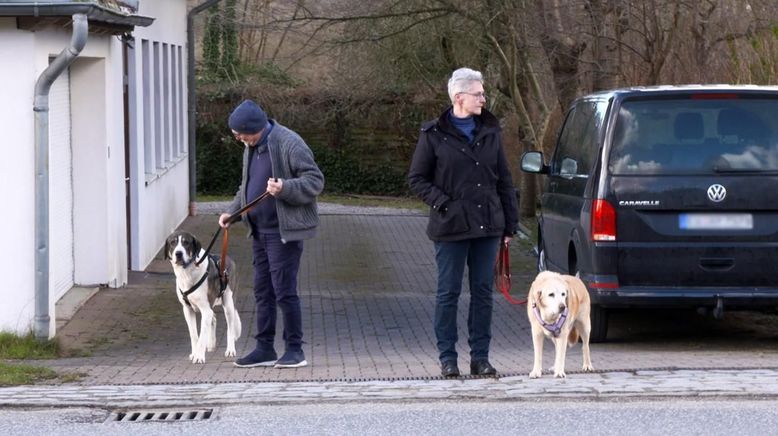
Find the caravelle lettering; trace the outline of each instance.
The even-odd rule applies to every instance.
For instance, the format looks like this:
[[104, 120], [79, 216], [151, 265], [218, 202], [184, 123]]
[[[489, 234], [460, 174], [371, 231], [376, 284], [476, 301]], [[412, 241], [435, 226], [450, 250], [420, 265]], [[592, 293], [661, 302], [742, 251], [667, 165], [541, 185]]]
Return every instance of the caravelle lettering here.
[[661, 203], [657, 200], [622, 200], [617, 203], [621, 206], [657, 206]]

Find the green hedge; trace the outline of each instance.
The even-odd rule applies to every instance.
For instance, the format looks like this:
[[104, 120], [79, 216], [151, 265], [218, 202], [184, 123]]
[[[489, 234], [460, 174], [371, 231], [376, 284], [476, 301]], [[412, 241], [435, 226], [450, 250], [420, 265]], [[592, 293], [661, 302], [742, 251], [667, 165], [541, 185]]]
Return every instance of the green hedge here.
[[424, 97], [419, 94], [384, 93], [380, 97], [349, 95], [301, 85], [283, 86], [257, 74], [256, 81], [241, 87], [226, 83], [205, 83], [198, 85], [197, 110], [197, 189], [199, 194], [216, 195], [233, 195], [240, 182], [243, 146], [231, 136], [227, 124], [228, 115], [243, 98], [251, 98], [260, 103], [269, 116], [298, 133], [313, 150], [317, 162], [325, 176], [325, 192], [359, 194], [400, 196], [409, 195], [406, 176], [418, 135], [418, 128], [424, 120], [433, 118], [444, 105], [433, 96]]
[[[405, 165], [399, 167], [389, 159], [366, 155], [365, 147], [344, 146], [337, 149], [319, 145], [309, 144], [315, 156], [316, 161], [325, 176], [325, 192], [401, 196], [408, 195]], [[197, 137], [197, 190], [200, 195], [234, 195], [240, 183], [243, 146], [222, 129], [210, 124], [198, 126]]]

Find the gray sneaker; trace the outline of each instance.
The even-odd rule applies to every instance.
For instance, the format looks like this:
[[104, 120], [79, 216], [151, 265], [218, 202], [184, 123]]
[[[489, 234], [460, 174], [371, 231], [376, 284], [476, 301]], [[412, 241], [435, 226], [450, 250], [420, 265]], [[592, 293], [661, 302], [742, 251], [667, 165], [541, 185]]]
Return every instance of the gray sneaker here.
[[295, 368], [307, 366], [307, 362], [305, 359], [304, 352], [301, 350], [287, 350], [281, 358], [276, 361], [274, 367], [277, 368]]

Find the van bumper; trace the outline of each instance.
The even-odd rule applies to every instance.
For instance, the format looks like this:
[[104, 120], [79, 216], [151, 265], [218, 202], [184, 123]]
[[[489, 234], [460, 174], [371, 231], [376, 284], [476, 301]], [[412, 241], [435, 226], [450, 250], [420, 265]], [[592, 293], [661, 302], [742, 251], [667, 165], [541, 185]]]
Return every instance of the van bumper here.
[[778, 287], [760, 288], [747, 287], [693, 288], [661, 287], [619, 287], [603, 289], [588, 287], [592, 303], [605, 307], [621, 308], [628, 307], [685, 307], [716, 306], [720, 300], [728, 308], [748, 308], [778, 306]]

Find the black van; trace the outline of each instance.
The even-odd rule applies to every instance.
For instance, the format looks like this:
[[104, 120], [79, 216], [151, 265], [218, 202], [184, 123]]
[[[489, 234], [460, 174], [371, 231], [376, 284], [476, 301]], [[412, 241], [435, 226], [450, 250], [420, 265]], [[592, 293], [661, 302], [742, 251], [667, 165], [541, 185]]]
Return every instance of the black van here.
[[623, 89], [593, 94], [576, 100], [567, 114], [549, 163], [545, 165], [542, 152], [528, 152], [521, 158], [523, 171], [547, 175], [542, 196], [538, 238], [538, 268], [579, 275], [588, 287], [592, 301], [592, 342], [606, 339], [609, 308], [682, 306], [710, 308], [719, 317], [724, 308], [752, 308], [778, 305], [778, 87], [739, 86], [688, 86]]

